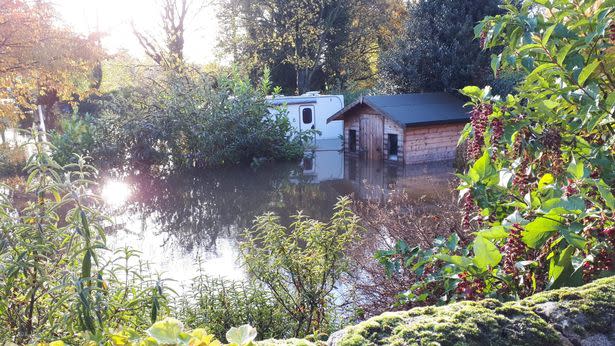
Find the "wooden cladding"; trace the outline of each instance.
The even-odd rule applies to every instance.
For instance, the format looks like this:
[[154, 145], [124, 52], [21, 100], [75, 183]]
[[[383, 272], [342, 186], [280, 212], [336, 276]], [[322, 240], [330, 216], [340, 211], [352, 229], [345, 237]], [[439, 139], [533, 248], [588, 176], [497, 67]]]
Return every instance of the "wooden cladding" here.
[[406, 128], [404, 132], [405, 142], [404, 144], [406, 155], [404, 160], [406, 164], [415, 163], [420, 163], [434, 161], [451, 160], [455, 158], [455, 152], [460, 133], [465, 124], [443, 124], [441, 125], [434, 125]]
[[[344, 118], [344, 147], [347, 154], [359, 156], [369, 160], [388, 160], [402, 162], [406, 164], [430, 162], [454, 159], [458, 139], [464, 124], [460, 123], [418, 126], [404, 128], [389, 118], [382, 115], [369, 107], [365, 106], [350, 114], [346, 114]], [[397, 140], [396, 145], [389, 141]]]

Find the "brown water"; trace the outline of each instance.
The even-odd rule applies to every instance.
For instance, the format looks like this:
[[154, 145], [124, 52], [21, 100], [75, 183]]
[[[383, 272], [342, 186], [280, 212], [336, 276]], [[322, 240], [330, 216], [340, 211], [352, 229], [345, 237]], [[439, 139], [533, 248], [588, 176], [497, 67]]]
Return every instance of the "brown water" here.
[[111, 210], [116, 226], [109, 230], [108, 243], [114, 249], [129, 246], [142, 252], [141, 258], [151, 263], [153, 269], [178, 282], [183, 282], [197, 275], [199, 264], [206, 274], [240, 280], [244, 275], [238, 259], [238, 241], [243, 230], [250, 226], [254, 217], [268, 211], [277, 213], [285, 223], [299, 210], [313, 218], [325, 220], [330, 217], [332, 207], [339, 196], [350, 195], [359, 199], [383, 198], [392, 188], [404, 188], [406, 193], [429, 196], [450, 190], [449, 183], [454, 170], [451, 163], [409, 166], [389, 165], [346, 158], [338, 151], [320, 151], [298, 163], [267, 164], [257, 168], [237, 167], [206, 171], [196, 171], [170, 175], [158, 174], [130, 175], [118, 178], [110, 174], [103, 178], [102, 195]]

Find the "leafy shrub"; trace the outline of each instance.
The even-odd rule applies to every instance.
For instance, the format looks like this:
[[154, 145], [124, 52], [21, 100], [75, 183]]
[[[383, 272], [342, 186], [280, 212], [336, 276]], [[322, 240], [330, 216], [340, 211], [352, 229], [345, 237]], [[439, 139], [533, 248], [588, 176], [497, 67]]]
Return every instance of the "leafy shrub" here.
[[241, 245], [241, 252], [248, 273], [264, 284], [282, 307], [291, 322], [286, 326], [294, 336], [303, 336], [315, 333], [331, 331], [335, 321], [332, 314], [335, 310], [332, 293], [342, 274], [348, 270], [348, 260], [345, 253], [350, 244], [354, 241], [359, 228], [358, 219], [350, 209], [350, 199], [341, 197], [335, 206], [333, 215], [328, 223], [310, 219], [301, 214], [294, 217], [294, 221], [288, 228], [281, 225], [278, 217], [270, 213], [257, 217], [253, 227], [245, 233], [245, 240]]
[[94, 120], [89, 114], [82, 117], [76, 113], [70, 116], [63, 118], [59, 121], [59, 126], [58, 131], [50, 132], [50, 142], [53, 147], [53, 158], [59, 165], [66, 165], [75, 161], [77, 157], [75, 154], [82, 156], [92, 156], [95, 143], [95, 127]]
[[283, 338], [293, 336], [289, 327], [292, 323], [283, 307], [268, 289], [261, 284], [248, 282], [218, 279], [201, 275], [191, 281], [189, 290], [180, 295], [174, 309], [175, 313], [180, 316], [186, 325], [192, 327], [199, 327], [206, 326], [208, 331], [219, 339], [223, 338], [225, 332], [234, 326], [249, 324], [255, 327], [262, 338]]
[[268, 113], [271, 106], [265, 98], [272, 90], [267, 73], [257, 87], [253, 87], [250, 81], [236, 73], [214, 77], [188, 68], [184, 73], [160, 72], [150, 79], [145, 79], [139, 86], [118, 91], [101, 100], [99, 128], [100, 147], [98, 151], [102, 158], [113, 160], [128, 160], [133, 163], [160, 164], [176, 167], [209, 166], [219, 166], [228, 164], [249, 163], [256, 159], [281, 160], [296, 159], [302, 156], [304, 142], [312, 136], [312, 132], [296, 133], [290, 123], [285, 111], [281, 110], [274, 115]]
[[[589, 1], [526, 1], [520, 7], [506, 5], [507, 14], [485, 18], [474, 30], [485, 48], [503, 47], [502, 53], [491, 58], [494, 72], [504, 69], [523, 71], [527, 75], [517, 88], [517, 94], [503, 98], [492, 96], [489, 88], [465, 87], [462, 92], [473, 100], [472, 118], [461, 138], [469, 140], [470, 169], [460, 176], [460, 195], [465, 211], [462, 226], [476, 231], [473, 242], [467, 247], [451, 247], [443, 251], [400, 248], [395, 254], [385, 254], [392, 263], [400, 263], [424, 277], [423, 283], [438, 286], [445, 301], [461, 298], [473, 299], [488, 296], [504, 298], [523, 297], [542, 290], [575, 285], [615, 273], [615, 198], [612, 192], [615, 175], [613, 111], [615, 104], [615, 52], [613, 30], [613, 3]], [[404, 258], [396, 262], [395, 256]]]

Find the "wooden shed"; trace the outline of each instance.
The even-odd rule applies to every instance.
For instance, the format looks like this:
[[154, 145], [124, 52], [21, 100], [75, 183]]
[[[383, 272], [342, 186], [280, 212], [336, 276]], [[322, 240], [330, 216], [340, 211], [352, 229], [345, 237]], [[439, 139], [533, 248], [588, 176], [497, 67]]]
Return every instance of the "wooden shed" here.
[[469, 110], [464, 107], [464, 101], [448, 93], [417, 93], [415, 94], [367, 96], [359, 99], [328, 118], [328, 122], [338, 120], [343, 121], [345, 152], [350, 155], [356, 155], [372, 160], [387, 160], [410, 164], [454, 159], [458, 139], [461, 131], [469, 119]]

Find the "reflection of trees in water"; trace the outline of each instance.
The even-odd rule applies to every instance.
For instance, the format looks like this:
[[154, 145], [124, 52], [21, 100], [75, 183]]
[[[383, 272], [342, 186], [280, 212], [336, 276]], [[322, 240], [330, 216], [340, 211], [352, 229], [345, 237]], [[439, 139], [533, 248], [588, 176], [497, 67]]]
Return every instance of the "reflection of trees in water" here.
[[156, 176], [133, 176], [126, 179], [133, 184], [134, 193], [127, 210], [131, 214], [151, 218], [156, 228], [156, 233], [167, 236], [165, 243], [172, 242], [188, 252], [195, 247], [207, 249], [215, 248], [217, 238], [222, 237], [236, 238], [241, 231], [250, 226], [253, 219], [264, 212], [271, 211], [279, 215], [283, 221], [288, 221], [297, 210], [303, 210], [305, 214], [322, 219], [328, 218], [338, 194], [333, 183], [314, 184], [309, 177], [299, 173], [296, 165], [276, 164], [253, 169], [248, 167], [239, 167], [201, 172], [187, 172]]

